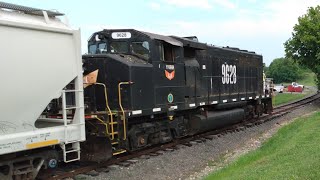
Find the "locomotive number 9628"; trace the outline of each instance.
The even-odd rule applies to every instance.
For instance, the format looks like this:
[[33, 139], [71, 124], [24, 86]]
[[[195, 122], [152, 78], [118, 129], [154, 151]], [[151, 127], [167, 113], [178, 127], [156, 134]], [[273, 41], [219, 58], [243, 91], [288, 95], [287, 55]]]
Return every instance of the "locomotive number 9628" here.
[[237, 80], [236, 69], [236, 65], [234, 65], [222, 64], [222, 84], [236, 84]]

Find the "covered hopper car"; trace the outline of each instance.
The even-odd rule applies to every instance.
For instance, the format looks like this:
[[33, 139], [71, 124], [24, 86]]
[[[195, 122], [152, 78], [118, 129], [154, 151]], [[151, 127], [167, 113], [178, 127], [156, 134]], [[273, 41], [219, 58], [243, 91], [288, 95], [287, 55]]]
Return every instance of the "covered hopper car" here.
[[[1, 40], [0, 47], [0, 72], [2, 85], [0, 92], [0, 179], [35, 179], [40, 169], [57, 167], [58, 161], [70, 162], [80, 160], [80, 142], [85, 140], [85, 135], [82, 70], [80, 43], [80, 31], [71, 28], [58, 18], [64, 14], [54, 11], [49, 11], [0, 2], [0, 36]], [[48, 118], [47, 113], [51, 108], [50, 102], [55, 99], [61, 99], [61, 107], [59, 116]], [[67, 103], [67, 97], [73, 99], [72, 103]], [[71, 83], [69, 90], [65, 87]]]

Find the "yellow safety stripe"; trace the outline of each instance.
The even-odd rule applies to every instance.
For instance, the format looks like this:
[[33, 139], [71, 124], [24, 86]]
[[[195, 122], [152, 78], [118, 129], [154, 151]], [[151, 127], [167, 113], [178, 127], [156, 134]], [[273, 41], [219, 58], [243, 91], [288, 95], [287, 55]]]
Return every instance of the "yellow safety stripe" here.
[[51, 140], [39, 142], [27, 144], [26, 147], [28, 149], [32, 149], [42, 147], [53, 145], [58, 144], [59, 142], [56, 138], [55, 140]]

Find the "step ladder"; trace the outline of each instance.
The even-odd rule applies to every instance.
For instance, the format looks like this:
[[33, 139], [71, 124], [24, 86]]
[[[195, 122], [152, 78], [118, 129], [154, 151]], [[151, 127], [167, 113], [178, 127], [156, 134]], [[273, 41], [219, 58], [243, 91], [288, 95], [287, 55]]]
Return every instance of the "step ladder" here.
[[[112, 150], [114, 156], [120, 154], [124, 153], [127, 151], [119, 146], [121, 146], [121, 141], [126, 140], [126, 138], [122, 139], [121, 138], [121, 133], [119, 133], [119, 130], [121, 130], [120, 123], [121, 119], [120, 121], [118, 117], [117, 119], [116, 116], [118, 112], [112, 112], [109, 106], [108, 99], [107, 87], [105, 84], [96, 82], [95, 85], [98, 85], [103, 87], [104, 89], [104, 94], [106, 106], [106, 111], [108, 116], [107, 121], [104, 121], [96, 116], [96, 119], [105, 126], [106, 126], [106, 134], [109, 138], [111, 142]], [[125, 130], [127, 129], [123, 128], [122, 129], [124, 133], [126, 133]]]
[[60, 145], [63, 151], [63, 159], [65, 163], [67, 163], [75, 161], [79, 161], [80, 159], [80, 142], [76, 141], [77, 142], [72, 142], [64, 143], [61, 145]]
[[[111, 142], [112, 147], [112, 151], [114, 156], [127, 152], [126, 150], [120, 147], [121, 143], [122, 142], [119, 142], [123, 140], [120, 133], [119, 132], [121, 129], [121, 124], [119, 118], [116, 118], [114, 117], [115, 113], [111, 113], [113, 114], [107, 114], [109, 115], [109, 119], [108, 123], [110, 131], [109, 130], [109, 135]], [[116, 121], [114, 120], [117, 119]]]
[[[68, 127], [73, 126], [80, 126], [85, 124], [83, 123], [75, 123], [71, 120], [67, 118], [67, 110], [79, 110], [84, 107], [83, 106], [71, 105], [67, 106], [66, 97], [66, 93], [75, 93], [75, 97], [79, 96], [81, 92], [82, 94], [84, 90], [63, 90], [62, 93], [62, 116], [64, 124], [64, 132], [65, 142], [61, 144], [60, 145], [63, 151], [63, 159], [65, 163], [67, 163], [80, 160], [80, 141], [76, 140], [69, 141], [68, 138]], [[73, 115], [76, 116], [76, 115], [77, 114]], [[80, 139], [82, 138], [77, 138]]]

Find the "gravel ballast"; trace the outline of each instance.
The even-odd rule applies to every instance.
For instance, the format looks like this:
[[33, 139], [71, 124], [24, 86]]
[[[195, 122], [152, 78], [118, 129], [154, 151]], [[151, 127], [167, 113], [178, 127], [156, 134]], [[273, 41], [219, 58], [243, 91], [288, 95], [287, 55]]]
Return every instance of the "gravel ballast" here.
[[247, 128], [242, 131], [230, 133], [208, 140], [204, 142], [200, 141], [195, 142], [191, 147], [179, 145], [177, 150], [162, 151], [159, 156], [152, 156], [149, 158], [139, 158], [132, 164], [128, 167], [121, 166], [111, 169], [107, 172], [102, 172], [97, 176], [82, 175], [81, 178], [90, 179], [113, 179], [125, 180], [129, 179], [133, 180], [148, 179], [201, 179], [209, 173], [220, 168], [233, 161], [233, 160], [249, 151], [253, 150], [260, 147], [261, 143], [270, 137], [282, 126], [292, 121], [297, 117], [320, 110], [320, 104], [319, 101], [309, 104], [303, 107], [283, 116], [254, 127]]

